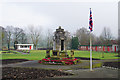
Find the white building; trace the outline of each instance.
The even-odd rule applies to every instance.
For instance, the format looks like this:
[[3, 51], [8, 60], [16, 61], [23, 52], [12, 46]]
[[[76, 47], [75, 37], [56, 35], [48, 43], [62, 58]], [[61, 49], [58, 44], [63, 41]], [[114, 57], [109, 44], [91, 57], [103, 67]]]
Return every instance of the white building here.
[[35, 44], [14, 44], [17, 46], [17, 50], [33, 50], [33, 45]]

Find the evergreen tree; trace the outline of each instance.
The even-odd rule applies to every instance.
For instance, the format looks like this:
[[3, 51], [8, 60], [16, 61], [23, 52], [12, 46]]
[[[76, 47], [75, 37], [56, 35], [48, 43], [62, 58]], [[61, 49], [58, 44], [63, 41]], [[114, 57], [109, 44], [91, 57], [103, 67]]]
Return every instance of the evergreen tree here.
[[78, 37], [72, 37], [71, 44], [71, 49], [78, 49], [79, 41], [78, 42]]

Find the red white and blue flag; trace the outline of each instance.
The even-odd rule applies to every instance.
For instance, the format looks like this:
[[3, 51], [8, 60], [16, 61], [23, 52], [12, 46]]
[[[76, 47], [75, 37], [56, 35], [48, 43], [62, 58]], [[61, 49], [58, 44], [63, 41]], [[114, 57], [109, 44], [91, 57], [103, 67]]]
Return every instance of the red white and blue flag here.
[[93, 25], [92, 16], [92, 12], [90, 7], [90, 13], [89, 24], [89, 28], [92, 33], [93, 30]]

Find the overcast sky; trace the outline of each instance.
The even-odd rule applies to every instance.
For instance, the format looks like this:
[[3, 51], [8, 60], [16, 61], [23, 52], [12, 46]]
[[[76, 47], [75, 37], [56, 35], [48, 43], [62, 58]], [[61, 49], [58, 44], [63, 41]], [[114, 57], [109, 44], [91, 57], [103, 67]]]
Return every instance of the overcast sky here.
[[[20, 2], [14, 0], [10, 2], [11, 1], [7, 0], [1, 3], [0, 4], [0, 26], [6, 27], [8, 25], [12, 25], [16, 27], [20, 27], [22, 28], [27, 27], [27, 26], [32, 24], [38, 26], [39, 24], [42, 28], [42, 29], [44, 32], [49, 28], [53, 31], [60, 26], [66, 30], [74, 34], [76, 30], [82, 27], [84, 27], [88, 29], [89, 31], [89, 8], [92, 8], [93, 22], [93, 33], [97, 36], [99, 36], [101, 34], [104, 27], [109, 27], [113, 36], [117, 38], [118, 34], [118, 1], [116, 0], [109, 0], [103, 1], [99, 0], [95, 1], [93, 0], [90, 2], [88, 2], [88, 0], [83, 1], [83, 0], [81, 2], [79, 1], [72, 2], [72, 1], [63, 2], [65, 1], [57, 2], [40, 2], [35, 0], [34, 3], [32, 0], [24, 2], [23, 0]], [[61, 0], [57, 0], [59, 1]]]

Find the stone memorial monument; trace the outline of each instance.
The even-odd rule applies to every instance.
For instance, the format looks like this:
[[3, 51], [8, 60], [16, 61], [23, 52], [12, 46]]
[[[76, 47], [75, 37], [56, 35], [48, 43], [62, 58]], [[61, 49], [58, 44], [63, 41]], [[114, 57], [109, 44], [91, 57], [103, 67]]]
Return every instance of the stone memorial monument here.
[[62, 27], [60, 25], [58, 29], [56, 29], [56, 30], [53, 37], [53, 56], [55, 56], [55, 55], [59, 57], [65, 57], [69, 56], [67, 55], [66, 42], [66, 38], [64, 29], [60, 28]]
[[64, 28], [63, 30], [60, 25], [58, 29], [56, 29], [56, 30], [53, 37], [53, 50], [64, 51], [62, 50], [66, 51], [66, 45], [65, 47], [66, 41], [65, 43], [66, 39]]
[[79, 60], [75, 58], [74, 57], [74, 52], [75, 51], [71, 50], [71, 56], [70, 57], [68, 56], [66, 46], [67, 48], [66, 43], [67, 38], [66, 40], [67, 36], [66, 38], [64, 29], [60, 28], [62, 27], [60, 25], [58, 29], [56, 29], [55, 33], [54, 31], [53, 42], [53, 48], [51, 57], [50, 55], [50, 50], [47, 50], [46, 53], [46, 58], [45, 58], [40, 61], [39, 62], [39, 63], [50, 64], [75, 64], [79, 62]]

